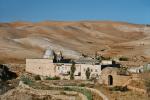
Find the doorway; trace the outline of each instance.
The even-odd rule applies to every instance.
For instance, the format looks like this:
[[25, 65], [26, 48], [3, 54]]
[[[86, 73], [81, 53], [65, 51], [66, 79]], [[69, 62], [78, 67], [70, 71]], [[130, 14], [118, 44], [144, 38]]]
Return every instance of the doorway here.
[[108, 85], [113, 85], [113, 79], [112, 75], [108, 75]]

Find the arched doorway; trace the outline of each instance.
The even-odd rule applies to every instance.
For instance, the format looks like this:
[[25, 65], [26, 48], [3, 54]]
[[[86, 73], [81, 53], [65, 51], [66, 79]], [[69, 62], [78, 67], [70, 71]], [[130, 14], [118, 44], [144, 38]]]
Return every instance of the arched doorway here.
[[112, 75], [108, 75], [108, 85], [113, 85], [113, 79]]

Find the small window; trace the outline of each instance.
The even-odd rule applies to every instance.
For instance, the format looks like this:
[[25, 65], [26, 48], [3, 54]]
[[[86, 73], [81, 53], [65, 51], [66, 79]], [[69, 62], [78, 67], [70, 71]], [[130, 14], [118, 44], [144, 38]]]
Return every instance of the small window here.
[[67, 74], [70, 75], [70, 71], [67, 71]]
[[81, 72], [78, 72], [78, 76], [81, 76]]

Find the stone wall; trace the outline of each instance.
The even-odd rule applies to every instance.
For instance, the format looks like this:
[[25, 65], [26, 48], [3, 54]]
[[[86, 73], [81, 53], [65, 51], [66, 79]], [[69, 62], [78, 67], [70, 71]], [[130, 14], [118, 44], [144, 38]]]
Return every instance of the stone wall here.
[[[121, 75], [120, 75], [117, 73], [118, 69], [116, 68], [108, 68], [110, 67], [106, 68], [103, 70], [102, 69], [102, 73], [99, 81], [101, 81], [99, 82], [107, 85], [117, 86], [121, 86], [125, 84], [128, 80], [132, 78], [131, 76]], [[112, 78], [112, 84], [109, 84], [110, 79], [109, 76], [113, 77]]]
[[114, 75], [113, 78], [114, 78], [113, 81], [113, 85], [116, 86], [121, 86], [131, 78], [130, 76], [117, 75]]
[[[50, 59], [26, 59], [26, 72], [27, 72], [38, 75], [45, 76], [49, 76], [51, 77], [58, 76], [62, 79], [70, 79], [70, 75], [67, 73], [70, 72], [70, 69], [72, 65], [71, 63], [52, 63], [54, 62]], [[101, 65], [97, 65], [85, 64], [75, 64], [76, 70], [74, 74], [76, 80], [77, 79], [82, 80], [86, 80], [86, 76], [85, 73], [88, 67], [89, 69], [90, 67], [91, 75], [92, 76], [94, 75], [98, 77], [101, 73]]]
[[[85, 64], [75, 64], [76, 70], [74, 74], [75, 78], [75, 79], [80, 80], [86, 80], [86, 76], [85, 73], [88, 67], [89, 68], [90, 68], [91, 73], [91, 77], [93, 75], [95, 75], [99, 76], [101, 72], [101, 65], [97, 65]], [[67, 75], [67, 72], [70, 72], [70, 67], [71, 69], [72, 64], [55, 64], [56, 66], [56, 76], [59, 76], [63, 79], [70, 79], [70, 75]], [[80, 76], [79, 74], [80, 72]]]
[[55, 75], [55, 65], [51, 62], [54, 62], [50, 59], [26, 59], [26, 72], [32, 73], [33, 74], [45, 76], [49, 76], [54, 77]]

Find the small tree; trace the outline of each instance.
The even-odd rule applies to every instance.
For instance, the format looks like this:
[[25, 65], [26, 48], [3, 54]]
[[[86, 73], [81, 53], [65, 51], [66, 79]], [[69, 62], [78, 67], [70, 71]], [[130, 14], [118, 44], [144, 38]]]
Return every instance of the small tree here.
[[41, 79], [40, 75], [36, 75], [34, 78], [36, 79], [34, 80], [41, 80]]
[[86, 74], [86, 78], [89, 79], [90, 77], [91, 71], [90, 73], [90, 68], [88, 67], [85, 74]]
[[70, 71], [71, 69], [70, 74], [70, 79], [73, 80], [74, 80], [74, 73], [76, 69], [75, 64], [75, 62], [72, 62], [72, 65]]

